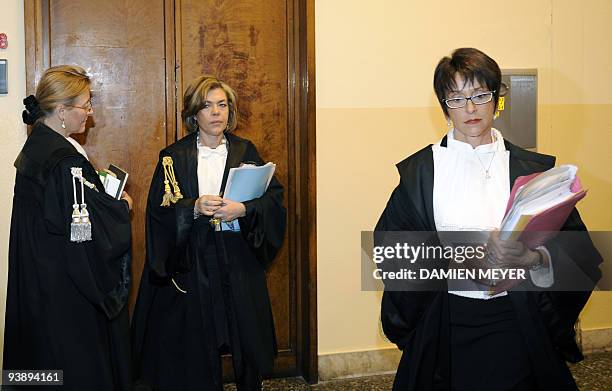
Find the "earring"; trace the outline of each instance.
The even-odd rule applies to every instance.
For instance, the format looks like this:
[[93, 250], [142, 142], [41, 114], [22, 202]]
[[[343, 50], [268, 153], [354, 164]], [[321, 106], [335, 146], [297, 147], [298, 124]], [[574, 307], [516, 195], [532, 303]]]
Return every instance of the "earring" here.
[[450, 129], [452, 126], [452, 121], [449, 119], [447, 119], [447, 125]]
[[62, 120], [61, 125], [62, 129], [66, 129], [65, 123], [63, 119]]
[[495, 111], [493, 119], [495, 120], [496, 119], [499, 117], [499, 111]]

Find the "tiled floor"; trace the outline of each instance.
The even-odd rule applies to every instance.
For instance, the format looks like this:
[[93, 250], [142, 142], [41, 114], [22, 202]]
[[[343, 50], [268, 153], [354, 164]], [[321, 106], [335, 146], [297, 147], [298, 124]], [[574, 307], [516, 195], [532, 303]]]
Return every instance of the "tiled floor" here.
[[[308, 385], [301, 379], [294, 378], [269, 380], [264, 382], [264, 391], [302, 391], [306, 390], [327, 391], [375, 391], [390, 390], [393, 382], [393, 375], [389, 374], [324, 382], [314, 385]], [[588, 355], [583, 362], [570, 366], [572, 372], [581, 391], [612, 391], [612, 352]], [[235, 390], [234, 385], [226, 385], [225, 391]]]

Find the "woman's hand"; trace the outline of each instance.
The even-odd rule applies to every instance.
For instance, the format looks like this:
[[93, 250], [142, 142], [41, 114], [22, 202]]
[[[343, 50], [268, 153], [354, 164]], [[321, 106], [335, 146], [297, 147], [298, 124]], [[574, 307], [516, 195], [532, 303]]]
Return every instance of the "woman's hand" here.
[[198, 213], [208, 216], [213, 216], [217, 210], [222, 207], [224, 200], [217, 195], [203, 195], [197, 199], [195, 203], [195, 208]]
[[244, 204], [240, 202], [233, 201], [228, 199], [223, 199], [224, 205], [220, 208], [214, 213], [214, 217], [222, 220], [223, 221], [232, 221], [237, 218], [242, 217], [246, 215], [246, 208]]
[[129, 194], [125, 191], [123, 191], [121, 197], [121, 199], [126, 201], [128, 203], [128, 207], [131, 212], [133, 205], [133, 200]]
[[541, 262], [546, 262], [542, 254], [538, 251], [529, 250], [522, 242], [513, 240], [500, 240], [500, 231], [492, 231], [487, 245], [489, 256], [489, 263], [495, 267], [518, 268], [527, 268], [539, 266]]

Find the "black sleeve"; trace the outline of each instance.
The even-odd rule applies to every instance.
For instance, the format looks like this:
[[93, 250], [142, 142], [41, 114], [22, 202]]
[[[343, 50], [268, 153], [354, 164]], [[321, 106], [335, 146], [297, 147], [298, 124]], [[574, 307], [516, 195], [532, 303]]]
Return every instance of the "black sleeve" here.
[[577, 210], [575, 208], [568, 218], [558, 237], [548, 242], [545, 246], [551, 254], [551, 261], [554, 262], [555, 280], [553, 287], [546, 291], [536, 294], [539, 310], [555, 347], [566, 361], [575, 362], [582, 360], [582, 356], [575, 342], [575, 333], [574, 326], [580, 314], [591, 294], [592, 289], [602, 276], [598, 265], [602, 262], [602, 257], [595, 247]]
[[[146, 260], [157, 278], [163, 280], [169, 280], [173, 275], [190, 270], [189, 258], [187, 252], [187, 245], [193, 223], [195, 199], [191, 198], [184, 198], [167, 206], [161, 206], [165, 191], [164, 170], [161, 162], [164, 154], [161, 154], [152, 179], [148, 196], [146, 212]], [[187, 178], [180, 178], [178, 173], [176, 173], [179, 184], [184, 180], [190, 180]]]
[[[254, 251], [258, 259], [264, 267], [269, 266], [282, 245], [284, 238], [286, 226], [286, 210], [283, 204], [283, 195], [284, 191], [283, 187], [274, 175], [267, 190], [261, 197], [245, 202], [246, 216], [239, 218], [239, 221], [242, 233], [250, 246]], [[259, 165], [263, 165], [264, 163], [253, 144], [250, 141], [245, 156], [245, 161], [252, 161]]]
[[[381, 304], [381, 322], [383, 331], [389, 340], [403, 350], [412, 339], [416, 331], [419, 322], [436, 292], [394, 291], [384, 290]], [[400, 179], [398, 186], [394, 189], [386, 206], [381, 215], [375, 228], [375, 241], [377, 245], [385, 245], [384, 231], [414, 231], [422, 224], [409, 195], [409, 190], [404, 180]]]
[[[80, 242], [74, 242], [70, 240], [71, 221], [74, 199], [73, 181], [71, 171], [71, 167], [81, 167], [85, 178], [91, 183], [95, 183], [97, 174], [91, 165], [84, 158], [71, 157], [61, 160], [50, 174], [45, 184], [43, 198], [45, 228], [50, 234], [61, 236], [66, 245], [65, 264], [67, 273], [77, 289], [85, 298], [104, 312], [109, 319], [115, 317], [126, 303], [129, 290], [131, 251], [131, 230], [129, 212], [125, 202], [117, 200], [102, 191], [97, 191], [85, 186], [85, 200], [91, 223], [91, 240]], [[81, 202], [80, 183], [77, 187], [77, 202]]]
[[374, 231], [411, 231], [418, 230], [420, 226], [425, 226], [416, 210], [409, 194], [409, 186], [404, 178], [400, 178], [400, 182], [393, 191], [388, 202], [379, 219]]

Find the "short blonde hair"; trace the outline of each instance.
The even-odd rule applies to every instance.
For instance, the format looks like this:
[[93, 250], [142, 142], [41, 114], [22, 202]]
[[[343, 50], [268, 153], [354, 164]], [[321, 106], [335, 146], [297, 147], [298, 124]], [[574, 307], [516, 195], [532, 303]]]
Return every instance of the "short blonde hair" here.
[[59, 104], [69, 105], [74, 104], [76, 99], [85, 92], [90, 91], [91, 80], [83, 68], [78, 66], [66, 65], [59, 65], [47, 69], [42, 76], [38, 84], [36, 91], [36, 99], [44, 117], [49, 116]]
[[189, 133], [194, 132], [199, 128], [195, 117], [200, 110], [204, 107], [207, 95], [212, 90], [220, 88], [225, 92], [229, 107], [229, 114], [227, 126], [225, 131], [230, 132], [236, 128], [237, 124], [237, 110], [236, 93], [229, 85], [215, 77], [210, 75], [204, 75], [195, 79], [189, 84], [184, 93], [183, 102], [182, 119]]

